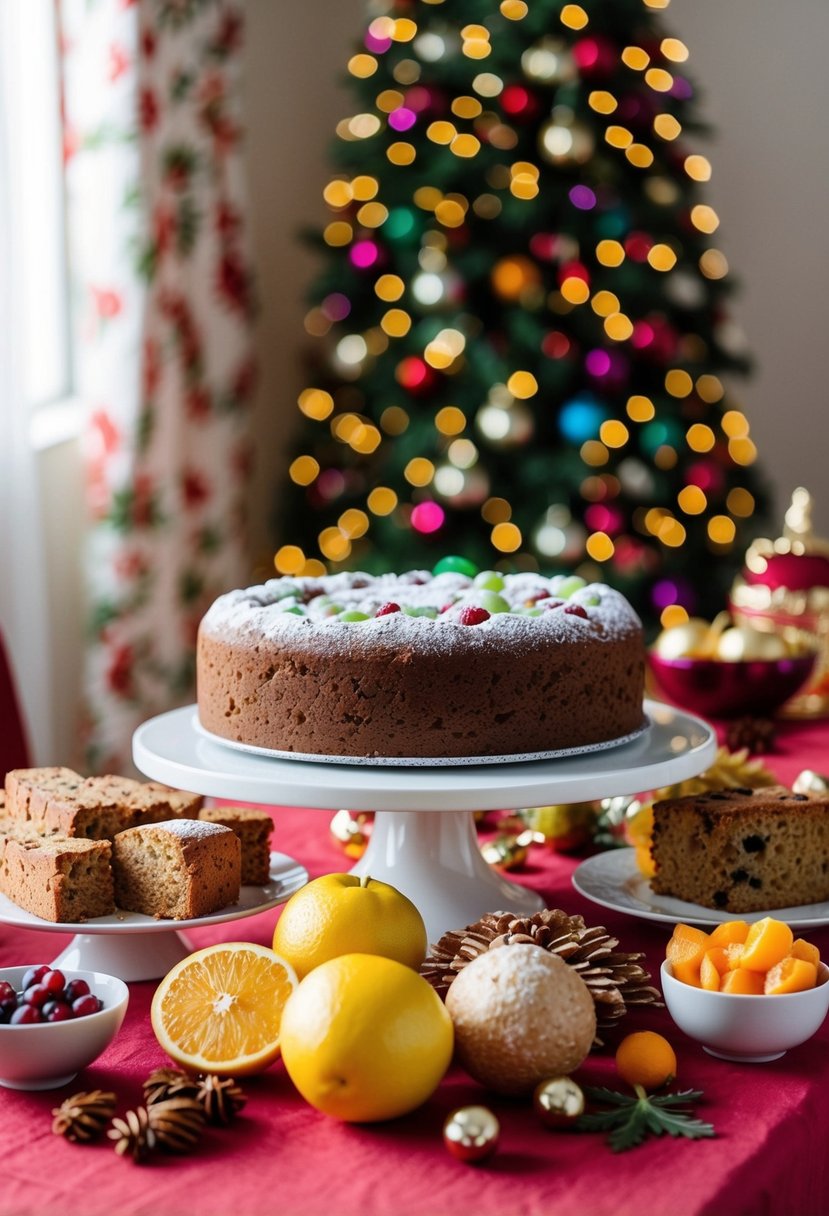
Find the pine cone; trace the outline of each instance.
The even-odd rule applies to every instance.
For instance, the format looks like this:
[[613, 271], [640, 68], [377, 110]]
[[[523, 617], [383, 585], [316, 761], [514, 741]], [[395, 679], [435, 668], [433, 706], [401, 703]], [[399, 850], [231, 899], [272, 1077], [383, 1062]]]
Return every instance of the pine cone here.
[[214, 1125], [228, 1125], [246, 1104], [246, 1097], [233, 1078], [224, 1078], [209, 1074], [200, 1076], [200, 1084], [197, 1094], [197, 1101], [201, 1104], [208, 1122]]
[[203, 1107], [194, 1097], [179, 1096], [156, 1102], [147, 1109], [150, 1129], [160, 1146], [169, 1151], [179, 1153], [190, 1153], [198, 1144], [205, 1121], [205, 1113]]
[[146, 1107], [175, 1096], [180, 1097], [195, 1097], [199, 1089], [199, 1083], [194, 1077], [180, 1069], [164, 1067], [153, 1071], [143, 1083], [144, 1100]]
[[100, 1135], [114, 1114], [116, 1102], [115, 1093], [95, 1090], [90, 1092], [80, 1092], [66, 1099], [59, 1108], [52, 1109], [53, 1120], [52, 1131], [74, 1142], [87, 1142]]
[[136, 1163], [146, 1160], [156, 1146], [156, 1135], [150, 1124], [147, 1108], [139, 1107], [132, 1111], [127, 1111], [123, 1118], [113, 1118], [111, 1127], [107, 1133], [108, 1137], [113, 1140], [116, 1153], [123, 1156], [131, 1156]]
[[[462, 930], [449, 932], [442, 937], [422, 965], [421, 973], [443, 997], [459, 971], [476, 957], [489, 949], [521, 943], [537, 945], [559, 956], [577, 971], [587, 986], [595, 1002], [598, 1030], [608, 1030], [631, 1006], [662, 1005], [658, 991], [649, 984], [650, 975], [639, 963], [642, 953], [617, 952], [618, 941], [601, 926], [588, 928], [581, 916], [571, 916], [554, 908], [521, 919], [508, 912], [488, 913], [474, 924]], [[593, 1046], [602, 1046], [602, 1039], [597, 1035]]]
[[729, 725], [726, 734], [726, 744], [733, 752], [745, 747], [751, 755], [757, 755], [766, 754], [774, 750], [776, 734], [775, 723], [770, 719], [747, 716], [736, 720]]

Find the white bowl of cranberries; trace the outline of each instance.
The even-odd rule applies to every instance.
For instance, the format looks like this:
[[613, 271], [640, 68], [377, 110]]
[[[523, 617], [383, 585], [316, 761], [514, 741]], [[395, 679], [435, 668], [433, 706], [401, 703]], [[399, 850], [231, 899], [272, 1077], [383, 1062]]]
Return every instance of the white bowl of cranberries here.
[[129, 991], [124, 981], [105, 973], [52, 968], [43, 964], [27, 967], [0, 967], [0, 1085], [15, 1089], [37, 1090], [57, 1088], [72, 1080], [75, 1075], [99, 1056], [116, 1035], [124, 1019], [129, 999]]

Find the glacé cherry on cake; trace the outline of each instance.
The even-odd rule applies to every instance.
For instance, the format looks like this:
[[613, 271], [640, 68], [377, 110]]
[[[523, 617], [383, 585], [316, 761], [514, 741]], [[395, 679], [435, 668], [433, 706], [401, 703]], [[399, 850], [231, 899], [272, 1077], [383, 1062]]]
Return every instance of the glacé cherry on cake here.
[[202, 727], [221, 738], [278, 751], [342, 757], [447, 758], [524, 754], [590, 745], [622, 737], [640, 728], [643, 719], [644, 647], [641, 623], [629, 603], [616, 590], [575, 577], [485, 573], [474, 579], [461, 573], [413, 571], [399, 575], [340, 574], [318, 578], [279, 578], [219, 597], [201, 621], [197, 650], [198, 713]]

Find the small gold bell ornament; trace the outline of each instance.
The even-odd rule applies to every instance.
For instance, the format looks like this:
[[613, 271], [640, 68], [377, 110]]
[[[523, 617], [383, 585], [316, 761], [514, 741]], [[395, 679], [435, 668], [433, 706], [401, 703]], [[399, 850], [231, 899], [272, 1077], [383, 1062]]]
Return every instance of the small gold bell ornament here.
[[788, 645], [818, 650], [818, 658], [808, 682], [785, 706], [783, 716], [791, 718], [817, 718], [829, 715], [829, 540], [815, 537], [812, 526], [812, 495], [801, 487], [794, 491], [785, 519], [782, 536], [774, 540], [758, 539], [753, 542], [746, 555], [744, 568], [733, 584], [730, 595], [730, 610], [736, 626], [749, 627], [766, 635], [775, 635]]

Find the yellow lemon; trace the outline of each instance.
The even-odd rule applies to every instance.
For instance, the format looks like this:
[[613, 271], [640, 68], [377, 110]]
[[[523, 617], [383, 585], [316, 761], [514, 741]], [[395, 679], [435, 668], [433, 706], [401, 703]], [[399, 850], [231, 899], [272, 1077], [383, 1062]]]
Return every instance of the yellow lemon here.
[[285, 1005], [281, 1029], [282, 1058], [289, 1076], [307, 1102], [324, 1113], [347, 1122], [379, 1121], [400, 1116], [418, 1107], [434, 1092], [449, 1066], [453, 1049], [453, 1025], [447, 1010], [432, 987], [410, 967], [377, 955], [347, 954], [323, 963], [302, 980]]
[[234, 942], [218, 944], [195, 952], [174, 966], [159, 984], [151, 1005], [151, 1024], [160, 1045], [175, 1062], [192, 1071], [234, 1076], [261, 1072], [278, 1057], [280, 1049], [280, 1023], [285, 1002], [299, 983], [291, 965], [261, 944]]
[[371, 878], [338, 873], [324, 876], [311, 881], [287, 901], [277, 922], [273, 940], [273, 949], [291, 963], [300, 979], [326, 961], [345, 954], [356, 953], [380, 955], [397, 961], [417, 970], [425, 959], [427, 936], [422, 916], [414, 904], [393, 886]]

